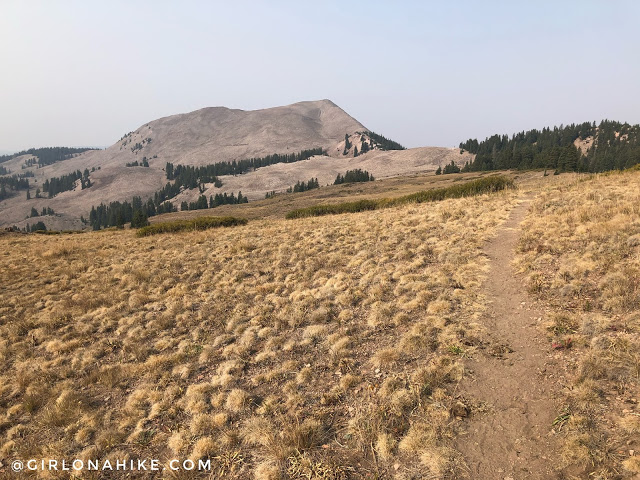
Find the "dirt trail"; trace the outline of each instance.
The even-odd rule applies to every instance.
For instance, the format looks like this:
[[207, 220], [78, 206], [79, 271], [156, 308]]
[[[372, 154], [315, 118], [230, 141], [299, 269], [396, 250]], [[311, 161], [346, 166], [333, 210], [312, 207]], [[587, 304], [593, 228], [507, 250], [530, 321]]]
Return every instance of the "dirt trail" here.
[[488, 242], [485, 250], [490, 260], [490, 269], [484, 286], [489, 306], [483, 321], [490, 340], [484, 349], [466, 362], [467, 374], [458, 388], [472, 405], [472, 415], [461, 423], [464, 430], [458, 437], [456, 448], [463, 454], [468, 468], [467, 477], [473, 479], [509, 480], [557, 478], [555, 468], [560, 464], [555, 458], [558, 454], [557, 441], [551, 433], [552, 423], [558, 411], [553, 394], [558, 391], [551, 373], [555, 372], [548, 342], [535, 326], [543, 315], [527, 294], [523, 279], [517, 275], [511, 265], [520, 233], [520, 224], [527, 212], [531, 197], [523, 197], [522, 201], [511, 213], [510, 217], [500, 228], [497, 236]]

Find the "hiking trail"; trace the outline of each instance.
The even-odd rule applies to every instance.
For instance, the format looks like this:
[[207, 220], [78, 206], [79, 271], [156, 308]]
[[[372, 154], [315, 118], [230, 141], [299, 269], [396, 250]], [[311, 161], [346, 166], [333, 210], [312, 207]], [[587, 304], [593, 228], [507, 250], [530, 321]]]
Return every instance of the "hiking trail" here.
[[558, 441], [552, 431], [552, 424], [559, 411], [553, 396], [558, 390], [553, 357], [548, 341], [537, 326], [545, 314], [527, 293], [524, 279], [517, 275], [512, 265], [521, 231], [520, 225], [527, 212], [532, 196], [525, 196], [511, 212], [509, 218], [498, 229], [497, 235], [486, 243], [485, 251], [490, 261], [488, 274], [483, 286], [489, 308], [482, 318], [489, 340], [483, 349], [465, 362], [465, 375], [459, 387], [472, 407], [470, 416], [461, 422], [462, 430], [456, 441], [456, 448], [463, 456], [467, 467], [466, 477], [471, 479], [512, 480], [557, 478]]

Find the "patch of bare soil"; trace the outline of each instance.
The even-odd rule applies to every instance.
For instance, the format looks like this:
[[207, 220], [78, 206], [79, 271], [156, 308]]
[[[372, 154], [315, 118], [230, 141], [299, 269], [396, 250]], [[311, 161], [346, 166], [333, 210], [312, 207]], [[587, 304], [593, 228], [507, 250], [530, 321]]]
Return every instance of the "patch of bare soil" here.
[[537, 325], [543, 319], [543, 313], [527, 294], [524, 283], [511, 266], [520, 232], [520, 224], [526, 214], [530, 199], [525, 197], [499, 231], [497, 236], [487, 243], [486, 252], [490, 260], [490, 267], [485, 285], [489, 308], [482, 321], [488, 333], [488, 340], [479, 354], [466, 361], [466, 374], [459, 387], [470, 404], [471, 415], [462, 421], [456, 446], [466, 461], [466, 478], [501, 480], [540, 479], [558, 478], [557, 442], [552, 425], [558, 410], [554, 396], [559, 390], [554, 374], [557, 370], [547, 341], [539, 332]]

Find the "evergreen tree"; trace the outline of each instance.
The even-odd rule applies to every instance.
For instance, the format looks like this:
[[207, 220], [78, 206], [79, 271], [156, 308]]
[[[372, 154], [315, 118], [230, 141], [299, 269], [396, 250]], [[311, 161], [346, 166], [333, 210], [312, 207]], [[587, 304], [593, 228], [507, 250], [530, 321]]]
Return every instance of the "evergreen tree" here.
[[350, 150], [352, 145], [350, 141], [349, 136], [348, 134], [345, 134], [345, 145], [343, 153], [343, 155], [347, 155], [348, 151]]
[[456, 165], [455, 164], [453, 160], [452, 160], [450, 164], [446, 165], [443, 171], [442, 172], [443, 174], [460, 173], [460, 168]]
[[131, 223], [131, 227], [134, 228], [140, 228], [149, 225], [148, 219], [146, 213], [141, 210], [135, 210], [133, 216]]
[[[365, 170], [364, 172], [362, 169], [356, 169], [347, 171], [344, 176], [338, 174], [335, 181], [333, 185], [345, 183], [362, 182], [374, 181], [374, 177]], [[317, 184], [317, 178], [316, 181]]]
[[375, 147], [381, 150], [403, 150], [406, 148], [400, 144], [374, 132], [370, 131], [367, 131], [366, 134], [370, 138], [371, 144], [371, 148]]
[[47, 231], [46, 225], [41, 221], [37, 221], [31, 228], [31, 232], [42, 231]]
[[442, 169], [440, 165], [435, 172], [436, 175], [441, 175], [442, 173]]

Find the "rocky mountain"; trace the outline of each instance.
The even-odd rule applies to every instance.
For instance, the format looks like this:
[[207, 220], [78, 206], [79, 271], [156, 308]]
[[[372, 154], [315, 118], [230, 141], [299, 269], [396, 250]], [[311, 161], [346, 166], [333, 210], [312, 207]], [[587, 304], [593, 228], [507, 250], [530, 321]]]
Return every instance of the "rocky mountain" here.
[[[0, 164], [7, 172], [6, 177], [14, 174], [29, 175], [29, 200], [25, 190], [8, 191], [8, 197], [0, 201], [0, 226], [4, 227], [42, 221], [51, 229], [83, 228], [80, 217], [86, 218], [92, 206], [115, 201], [131, 201], [132, 197], [150, 198], [168, 182], [164, 169], [166, 164], [202, 166], [220, 162], [230, 162], [276, 154], [293, 154], [309, 149], [322, 149], [323, 154], [296, 163], [279, 163], [227, 178], [221, 176], [222, 186], [204, 185], [206, 195], [241, 191], [251, 200], [263, 198], [266, 192], [284, 190], [297, 181], [318, 177], [321, 184], [327, 183], [350, 168], [365, 168], [378, 178], [434, 169], [440, 164], [468, 160], [470, 155], [460, 155], [458, 149], [428, 148], [392, 151], [386, 151], [378, 136], [373, 139], [367, 128], [329, 100], [296, 103], [286, 106], [250, 111], [222, 107], [204, 108], [193, 112], [166, 117], [146, 123], [104, 150], [87, 151], [39, 168], [34, 155], [20, 155]], [[72, 189], [61, 191], [50, 198], [44, 190], [47, 183], [65, 177]], [[197, 188], [184, 191], [170, 201], [176, 204], [197, 198], [202, 192]], [[53, 209], [53, 214], [28, 219], [34, 209], [41, 214], [43, 209]], [[361, 153], [366, 142], [365, 153], [356, 157], [355, 150]], [[35, 198], [38, 187], [42, 198]]]

